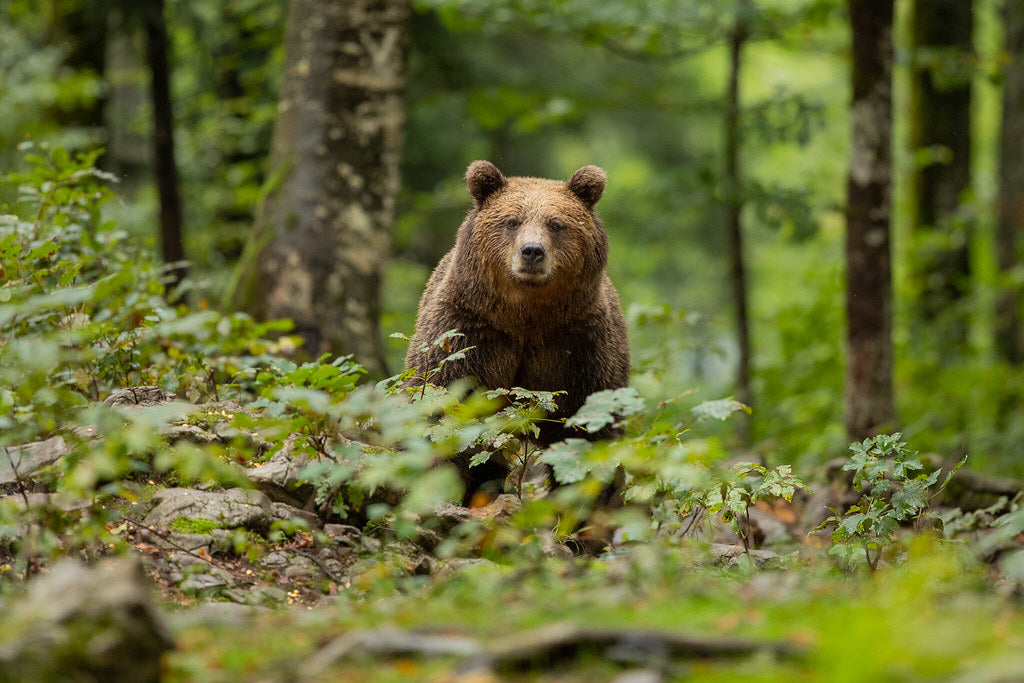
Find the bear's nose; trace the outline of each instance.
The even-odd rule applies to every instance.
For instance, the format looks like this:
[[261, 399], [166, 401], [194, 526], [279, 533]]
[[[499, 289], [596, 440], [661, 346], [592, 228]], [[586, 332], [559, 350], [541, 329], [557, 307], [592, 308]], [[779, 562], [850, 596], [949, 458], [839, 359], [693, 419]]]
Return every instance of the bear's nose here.
[[546, 251], [540, 243], [534, 242], [530, 242], [523, 245], [520, 251], [522, 259], [529, 265], [535, 265], [544, 259], [546, 255]]

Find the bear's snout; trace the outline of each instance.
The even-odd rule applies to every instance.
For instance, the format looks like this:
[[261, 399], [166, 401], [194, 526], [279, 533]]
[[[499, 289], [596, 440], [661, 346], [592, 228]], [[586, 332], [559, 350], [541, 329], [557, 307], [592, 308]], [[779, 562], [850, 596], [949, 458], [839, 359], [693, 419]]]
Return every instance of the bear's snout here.
[[542, 244], [535, 242], [528, 242], [521, 247], [520, 252], [521, 257], [528, 265], [533, 266], [541, 262], [546, 256], [546, 251]]

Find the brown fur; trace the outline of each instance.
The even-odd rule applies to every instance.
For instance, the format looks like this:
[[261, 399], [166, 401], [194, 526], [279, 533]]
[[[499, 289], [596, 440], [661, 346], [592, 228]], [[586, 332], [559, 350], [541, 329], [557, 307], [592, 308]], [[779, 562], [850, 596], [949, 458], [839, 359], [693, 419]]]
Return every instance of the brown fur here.
[[[629, 351], [627, 332], [617, 292], [604, 271], [608, 256], [608, 237], [592, 208], [604, 191], [606, 172], [595, 166], [582, 167], [567, 182], [527, 177], [504, 177], [492, 163], [476, 160], [467, 169], [466, 180], [474, 205], [459, 229], [454, 248], [444, 256], [430, 278], [419, 306], [415, 337], [418, 342], [430, 342], [454, 327], [466, 336], [457, 340], [457, 348], [473, 346], [464, 359], [450, 362], [431, 381], [442, 386], [469, 377], [488, 388], [517, 386], [532, 390], [563, 391], [556, 419], [576, 413], [590, 393], [628, 385]], [[437, 349], [425, 355], [410, 349], [405, 363], [421, 373], [435, 367], [450, 352]], [[593, 435], [567, 431], [558, 424], [542, 423], [541, 445], [571, 436], [607, 438], [610, 432]], [[528, 244], [545, 252], [539, 263], [530, 264], [521, 249]], [[483, 471], [467, 476], [467, 485], [485, 475]]]

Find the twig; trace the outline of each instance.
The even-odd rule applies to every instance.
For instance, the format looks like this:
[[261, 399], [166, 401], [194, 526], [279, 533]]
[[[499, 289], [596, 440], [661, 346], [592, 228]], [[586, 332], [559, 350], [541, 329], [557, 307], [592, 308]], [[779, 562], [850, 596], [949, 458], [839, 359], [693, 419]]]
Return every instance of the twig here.
[[325, 575], [327, 578], [335, 583], [342, 584], [346, 583], [346, 580], [335, 575], [329, 570], [321, 559], [311, 554], [304, 551], [292, 548], [286, 549], [291, 552], [307, 558], [314, 562]]

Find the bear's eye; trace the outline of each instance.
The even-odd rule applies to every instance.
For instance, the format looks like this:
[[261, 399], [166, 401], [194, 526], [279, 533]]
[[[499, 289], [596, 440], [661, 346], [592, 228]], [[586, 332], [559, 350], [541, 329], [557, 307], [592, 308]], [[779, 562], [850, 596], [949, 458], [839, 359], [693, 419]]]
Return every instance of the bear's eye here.
[[561, 231], [565, 228], [565, 224], [561, 221], [556, 219], [549, 222], [549, 228], [555, 232]]
[[506, 219], [505, 224], [506, 228], [510, 230], [515, 230], [519, 227], [520, 223], [519, 219], [514, 218]]

